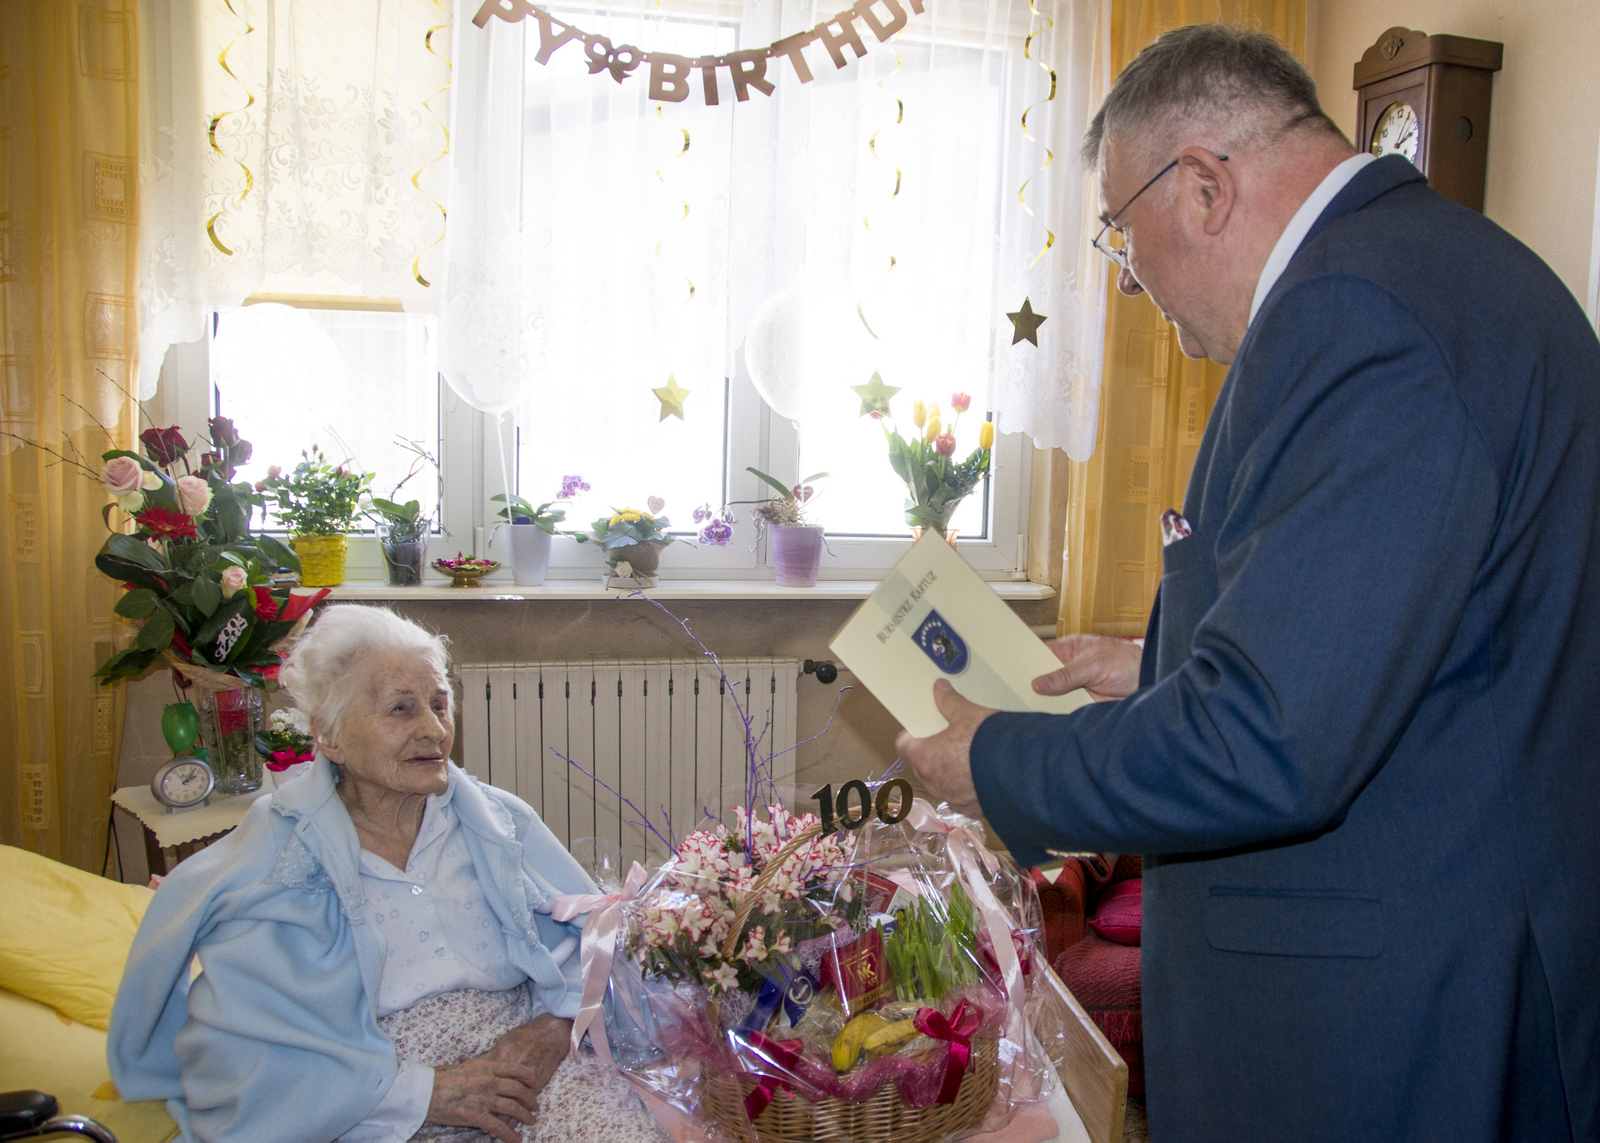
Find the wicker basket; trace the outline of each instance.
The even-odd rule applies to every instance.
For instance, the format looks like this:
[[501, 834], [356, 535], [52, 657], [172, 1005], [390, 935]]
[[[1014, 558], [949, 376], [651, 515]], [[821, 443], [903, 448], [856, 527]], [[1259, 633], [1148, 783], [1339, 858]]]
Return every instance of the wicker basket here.
[[922, 1108], [905, 1108], [894, 1082], [886, 1082], [868, 1100], [852, 1103], [829, 1096], [815, 1103], [796, 1095], [792, 1100], [779, 1092], [753, 1122], [747, 1118], [744, 1100], [759, 1084], [749, 1076], [711, 1071], [705, 1076], [703, 1106], [706, 1119], [719, 1122], [738, 1143], [798, 1143], [802, 1141], [881, 1140], [896, 1143], [934, 1143], [978, 1126], [988, 1111], [998, 1091], [997, 1039], [974, 1038], [970, 1064], [953, 1103]]
[[[851, 1102], [829, 1096], [814, 1102], [797, 1095], [792, 1100], [779, 1092], [753, 1121], [747, 1117], [744, 1100], [760, 1083], [748, 1075], [710, 1070], [705, 1074], [703, 1104], [706, 1119], [723, 1125], [739, 1143], [800, 1143], [804, 1141], [892, 1141], [896, 1143], [934, 1143], [973, 1128], [983, 1120], [998, 1091], [998, 1041], [992, 1037], [973, 1038], [971, 1059], [953, 1103], [908, 1109], [901, 1100], [897, 1084], [886, 1082], [865, 1101]], [[722, 950], [725, 958], [732, 956], [744, 923], [755, 906], [764, 885], [788, 857], [822, 834], [820, 822], [796, 834], [772, 859], [737, 912]], [[715, 1000], [711, 1007], [712, 1020], [718, 1019]]]

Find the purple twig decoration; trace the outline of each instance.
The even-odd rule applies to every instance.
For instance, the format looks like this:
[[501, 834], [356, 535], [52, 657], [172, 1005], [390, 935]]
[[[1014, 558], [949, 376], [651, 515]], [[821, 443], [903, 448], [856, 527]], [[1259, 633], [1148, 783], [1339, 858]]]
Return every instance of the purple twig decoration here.
[[[587, 769], [580, 764], [562, 754], [553, 745], [550, 749], [553, 754], [609, 792], [617, 796], [621, 802], [638, 815], [638, 823], [647, 829], [666, 845], [673, 854], [677, 855], [677, 847], [651, 823], [647, 815], [629, 799], [605, 781], [599, 778], [596, 773]], [[670, 820], [667, 827], [671, 829]]]

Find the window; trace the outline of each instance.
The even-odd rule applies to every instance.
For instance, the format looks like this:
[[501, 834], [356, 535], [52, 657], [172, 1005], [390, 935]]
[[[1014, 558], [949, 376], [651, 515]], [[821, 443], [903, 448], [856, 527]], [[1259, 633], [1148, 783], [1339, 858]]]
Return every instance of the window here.
[[[290, 467], [310, 443], [378, 472], [373, 491], [388, 495], [411, 459], [395, 440], [420, 441], [441, 459], [443, 494], [435, 555], [482, 549], [504, 561], [509, 548], [489, 497], [508, 488], [536, 503], [552, 497], [566, 474], [582, 474], [593, 490], [568, 508], [567, 530], [655, 495], [687, 536], [696, 505], [765, 498], [750, 465], [787, 480], [819, 469], [831, 473], [812, 509], [830, 536], [823, 577], [873, 579], [905, 553], [904, 488], [889, 466], [880, 423], [863, 417], [850, 387], [877, 372], [900, 391], [893, 408], [906, 432], [914, 398], [947, 406], [956, 390], [975, 395], [957, 442], [962, 454], [974, 446], [998, 342], [1010, 334], [998, 288], [1003, 203], [1014, 190], [1015, 141], [1027, 4], [1010, 0], [951, 0], [912, 18], [898, 37], [837, 70], [817, 43], [806, 49], [815, 79], [802, 86], [786, 59], [769, 61], [776, 94], [737, 103], [723, 72], [720, 104], [705, 106], [698, 71], [687, 101], [658, 105], [647, 98], [646, 68], [623, 84], [591, 73], [582, 41], [538, 64], [538, 21], [509, 26], [522, 35], [513, 82], [493, 87], [522, 98], [496, 104], [495, 145], [482, 150], [509, 187], [509, 229], [479, 225], [517, 266], [519, 296], [502, 306], [499, 298], [472, 311], [474, 321], [521, 330], [520, 393], [504, 418], [478, 413], [437, 378], [437, 353], [452, 335], [427, 318], [325, 297], [298, 300], [294, 318], [229, 348], [260, 306], [218, 315], [208, 345], [173, 351], [163, 396], [189, 426], [213, 409], [233, 417], [256, 448], [249, 477], [275, 462]], [[766, 44], [833, 14], [827, 4], [744, 5], [725, 0], [628, 1], [553, 11], [609, 41], [696, 57]], [[792, 421], [763, 402], [744, 356], [746, 336], [766, 303], [796, 289], [848, 300], [843, 324], [812, 334], [816, 344], [856, 347], [806, 378], [808, 401]], [[1019, 435], [997, 439], [992, 476], [953, 519], [967, 560], [991, 578], [1022, 577], [1030, 454]], [[733, 542], [721, 550], [675, 545], [662, 559], [668, 574], [760, 579], [772, 575], [745, 504]], [[561, 541], [552, 550], [552, 578], [590, 578], [601, 566], [592, 548]], [[690, 392], [683, 419], [664, 417], [652, 391], [672, 380]], [[378, 579], [378, 558], [353, 545], [351, 578]], [[428, 502], [435, 486], [423, 472], [402, 493]]]

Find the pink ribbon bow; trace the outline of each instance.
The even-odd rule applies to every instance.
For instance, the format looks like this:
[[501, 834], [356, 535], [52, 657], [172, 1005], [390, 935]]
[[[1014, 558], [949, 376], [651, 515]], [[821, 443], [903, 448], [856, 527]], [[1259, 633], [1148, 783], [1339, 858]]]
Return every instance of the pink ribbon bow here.
[[580, 971], [583, 988], [581, 1006], [572, 1026], [571, 1044], [574, 1051], [578, 1049], [585, 1032], [592, 1032], [591, 1040], [597, 1054], [608, 1063], [612, 1063], [602, 1021], [597, 1021], [610, 975], [623, 903], [633, 899], [649, 877], [646, 871], [636, 860], [631, 867], [621, 891], [613, 894], [565, 894], [554, 897], [550, 916], [558, 922], [567, 922], [580, 915], [589, 914], [582, 933]]
[[[781, 1072], [791, 1072], [801, 1057], [804, 1045], [802, 1040], [778, 1041], [758, 1032], [749, 1037], [750, 1046], [765, 1058], [764, 1063]], [[779, 1089], [792, 1099], [793, 1093], [791, 1084], [780, 1075], [761, 1073], [749, 1073], [760, 1076], [758, 1086], [744, 1099], [747, 1118], [752, 1122], [766, 1109]]]
[[314, 760], [314, 752], [308, 752], [300, 755], [290, 749], [285, 751], [273, 751], [270, 756], [270, 761], [265, 763], [266, 768], [274, 772], [280, 772], [295, 764], [302, 762], [308, 762]]
[[970, 1061], [971, 1051], [970, 1040], [981, 1024], [977, 1010], [970, 1010], [966, 1000], [961, 1000], [947, 1019], [934, 1008], [920, 1008], [914, 1018], [914, 1027], [923, 1034], [950, 1043], [946, 1067], [937, 1103], [941, 1105], [954, 1103]]

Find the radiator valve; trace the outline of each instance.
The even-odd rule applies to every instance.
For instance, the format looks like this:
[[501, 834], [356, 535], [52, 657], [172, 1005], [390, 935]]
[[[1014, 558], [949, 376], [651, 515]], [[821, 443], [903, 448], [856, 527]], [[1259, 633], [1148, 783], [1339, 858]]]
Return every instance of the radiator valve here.
[[829, 660], [812, 660], [808, 659], [803, 662], [803, 674], [815, 674], [820, 683], [829, 684], [835, 681], [838, 675], [838, 669], [835, 663]]

